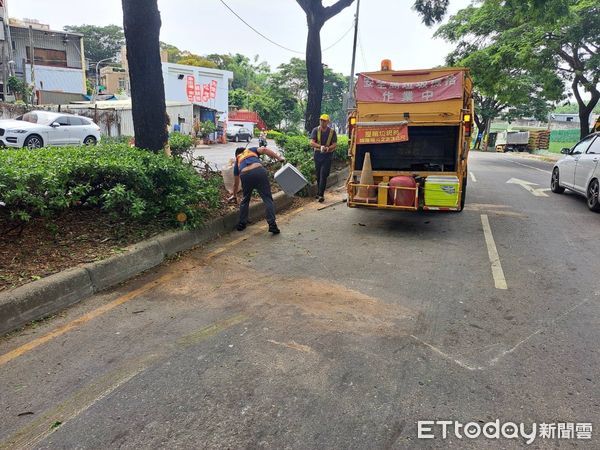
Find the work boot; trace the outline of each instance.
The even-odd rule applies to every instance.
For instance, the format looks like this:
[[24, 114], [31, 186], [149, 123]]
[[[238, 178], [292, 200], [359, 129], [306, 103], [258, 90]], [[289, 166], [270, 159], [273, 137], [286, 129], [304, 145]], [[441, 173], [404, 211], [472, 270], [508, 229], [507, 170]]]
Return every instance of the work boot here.
[[236, 229], [237, 231], [241, 231], [246, 230], [244, 229], [248, 226], [244, 223], [241, 223], [241, 222], [236, 225]]
[[275, 234], [279, 234], [280, 232], [280, 230], [275, 222], [274, 222], [270, 224], [269, 225], [268, 231], [271, 233]]
[[318, 202], [323, 203], [324, 201], [324, 196], [319, 196], [318, 201]]

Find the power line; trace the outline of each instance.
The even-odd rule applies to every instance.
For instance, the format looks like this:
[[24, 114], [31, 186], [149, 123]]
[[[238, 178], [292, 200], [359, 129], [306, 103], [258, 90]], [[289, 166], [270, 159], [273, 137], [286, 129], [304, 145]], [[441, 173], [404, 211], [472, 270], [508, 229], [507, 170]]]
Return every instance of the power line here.
[[364, 48], [363, 48], [360, 30], [360, 28], [359, 27], [358, 38], [359, 46], [363, 63], [364, 70], [368, 70], [370, 68], [368, 68], [365, 56]]
[[327, 51], [335, 46], [343, 40], [354, 27], [354, 22], [343, 35], [335, 42], [333, 44], [322, 50], [323, 52]]
[[[223, 0], [219, 0], [223, 5], [241, 21], [248, 27], [260, 36], [269, 42], [285, 50], [298, 54], [304, 54], [306, 53], [295, 50], [289, 48], [276, 42], [263, 34], [247, 22], [239, 15]], [[327, 51], [335, 46], [341, 42], [353, 28], [355, 24], [352, 24], [344, 34], [337, 40], [331, 45], [322, 50], [322, 52]]]
[[257, 30], [252, 26], [248, 23], [240, 16], [230, 7], [226, 4], [224, 0], [218, 0], [230, 11], [241, 21], [256, 33], [271, 43], [281, 48], [294, 53], [300, 54], [304, 54], [304, 52], [300, 52], [289, 48], [282, 45], [274, 41], [263, 34]]

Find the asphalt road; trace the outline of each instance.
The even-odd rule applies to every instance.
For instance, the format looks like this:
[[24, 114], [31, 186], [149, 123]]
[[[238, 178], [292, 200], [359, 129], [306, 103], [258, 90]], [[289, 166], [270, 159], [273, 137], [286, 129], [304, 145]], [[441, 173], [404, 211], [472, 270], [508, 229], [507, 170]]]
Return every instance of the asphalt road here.
[[[229, 161], [234, 158], [236, 148], [248, 146], [249, 147], [258, 146], [258, 138], [252, 138], [250, 143], [242, 142], [237, 143], [235, 142], [229, 142], [226, 144], [215, 144], [208, 146], [203, 146], [194, 150], [194, 156], [197, 157], [202, 156], [213, 167], [220, 169], [229, 165]], [[268, 140], [269, 146], [274, 149], [278, 149], [274, 140]]]
[[329, 193], [325, 205], [309, 202], [301, 209], [278, 218], [283, 234], [271, 237], [262, 223], [203, 248], [197, 249], [148, 274], [0, 341], [0, 448], [454, 448], [519, 448], [525, 446], [523, 439], [460, 439], [452, 433], [444, 440], [439, 426], [434, 429], [435, 439], [418, 439], [418, 420], [444, 420], [483, 425], [493, 421], [524, 423], [528, 433], [534, 423], [593, 423], [592, 440], [537, 438], [529, 448], [600, 448], [600, 279], [600, 215], [589, 212], [583, 199], [571, 194], [558, 195], [542, 190], [549, 186], [551, 164], [523, 159], [511, 154], [471, 154], [467, 209], [460, 214], [399, 213], [358, 210], [332, 204], [343, 197], [341, 191]]

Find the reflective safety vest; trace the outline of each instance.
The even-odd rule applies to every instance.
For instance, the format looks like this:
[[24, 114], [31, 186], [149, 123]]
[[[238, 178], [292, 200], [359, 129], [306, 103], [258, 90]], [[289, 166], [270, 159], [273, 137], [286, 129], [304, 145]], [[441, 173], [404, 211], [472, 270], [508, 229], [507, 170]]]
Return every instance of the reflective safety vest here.
[[[330, 147], [333, 139], [333, 137], [334, 131], [330, 128], [329, 131], [328, 137], [325, 146]], [[317, 142], [319, 145], [323, 145], [321, 142], [321, 135], [322, 137], [321, 131], [322, 133], [321, 127], [318, 127], [317, 134]]]
[[256, 152], [250, 149], [246, 149], [241, 153], [237, 156], [236, 160], [237, 160], [238, 167], [240, 167], [241, 163], [245, 160], [252, 157], [257, 157], [258, 159], [259, 155]]

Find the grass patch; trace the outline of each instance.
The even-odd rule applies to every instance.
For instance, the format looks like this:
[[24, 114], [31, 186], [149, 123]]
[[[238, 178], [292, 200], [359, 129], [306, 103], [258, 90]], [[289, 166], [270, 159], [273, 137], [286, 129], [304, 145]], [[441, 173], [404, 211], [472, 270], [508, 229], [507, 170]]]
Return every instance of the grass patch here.
[[564, 148], [570, 148], [574, 146], [577, 142], [550, 142], [549, 148], [549, 152], [554, 153], [560, 154], [561, 149]]

